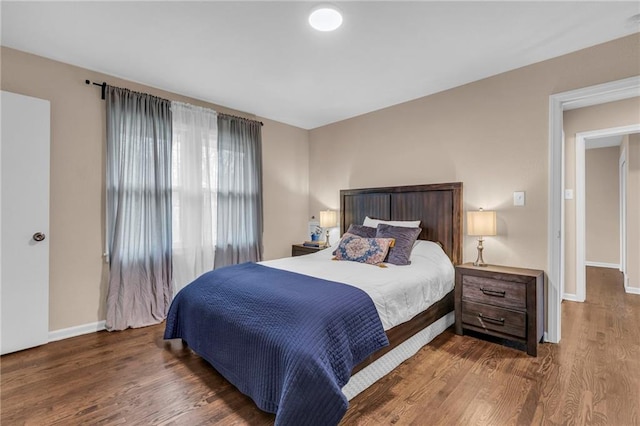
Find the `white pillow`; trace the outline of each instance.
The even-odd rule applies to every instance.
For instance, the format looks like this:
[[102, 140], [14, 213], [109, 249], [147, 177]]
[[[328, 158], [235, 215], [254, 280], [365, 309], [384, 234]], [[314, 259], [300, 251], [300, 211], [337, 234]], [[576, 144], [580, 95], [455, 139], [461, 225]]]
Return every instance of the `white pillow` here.
[[387, 224], [392, 226], [412, 228], [420, 228], [420, 221], [389, 221], [383, 220], [373, 219], [367, 216], [366, 216], [362, 225], [366, 226], [376, 228], [378, 224]]
[[412, 249], [411, 256], [417, 255], [418, 256], [424, 256], [426, 257], [431, 256], [432, 253], [436, 252], [440, 252], [445, 253], [439, 243], [431, 241], [425, 240], [417, 240], [414, 244]]

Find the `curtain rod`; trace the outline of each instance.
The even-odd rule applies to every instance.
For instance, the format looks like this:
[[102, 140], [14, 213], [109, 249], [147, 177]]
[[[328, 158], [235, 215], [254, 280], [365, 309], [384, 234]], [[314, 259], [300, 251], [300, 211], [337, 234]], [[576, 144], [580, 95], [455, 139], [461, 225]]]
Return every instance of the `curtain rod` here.
[[136, 93], [141, 95], [150, 96], [154, 98], [160, 99], [164, 101], [171, 102], [170, 100], [160, 97], [146, 93], [142, 92], [135, 91], [127, 88], [121, 88], [116, 86], [112, 86], [108, 84], [105, 82], [100, 83], [92, 82], [86, 78], [85, 83], [88, 85], [92, 84], [96, 86], [98, 86], [102, 88], [102, 97], [101, 95], [102, 100], [106, 100], [106, 87], [108, 86], [121, 89], [132, 93]]
[[92, 82], [86, 78], [85, 83], [88, 85], [92, 84], [98, 86], [100, 86], [102, 90], [101, 91], [101, 99], [104, 100], [106, 99], [106, 89], [107, 83], [105, 82], [100, 83]]
[[239, 116], [223, 113], [218, 113], [218, 115], [221, 115], [227, 117], [232, 118], [249, 121], [258, 123], [262, 126], [264, 126], [264, 123], [260, 121], [251, 119], [249, 118]]
[[[86, 79], [85, 84], [89, 85], [93, 85], [101, 87], [101, 99], [104, 100], [106, 99], [106, 91], [107, 83], [105, 82], [100, 83], [92, 82], [88, 79]], [[263, 122], [239, 116], [228, 114], [223, 113], [219, 113], [217, 114], [222, 115], [228, 117], [239, 119], [256, 122], [260, 124], [261, 126], [265, 126]]]

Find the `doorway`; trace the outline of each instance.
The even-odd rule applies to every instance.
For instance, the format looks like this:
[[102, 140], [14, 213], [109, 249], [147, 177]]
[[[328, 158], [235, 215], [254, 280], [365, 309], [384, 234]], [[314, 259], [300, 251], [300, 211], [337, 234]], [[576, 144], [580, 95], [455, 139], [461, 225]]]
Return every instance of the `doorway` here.
[[625, 79], [552, 95], [549, 98], [549, 190], [548, 238], [547, 325], [544, 338], [546, 342], [559, 343], [561, 338], [561, 306], [563, 282], [561, 262], [564, 243], [562, 224], [563, 187], [562, 180], [564, 173], [563, 154], [564, 148], [562, 135], [563, 131], [563, 111], [572, 109], [640, 96], [640, 76], [636, 76]]
[[[620, 147], [622, 138], [627, 135], [640, 132], [640, 124], [586, 132], [576, 134], [575, 156], [576, 160], [576, 290], [575, 301], [584, 302], [586, 297], [586, 268], [587, 264], [586, 251], [586, 150], [614, 146]], [[619, 214], [620, 218], [619, 233], [620, 242], [619, 247], [620, 251], [618, 264], [614, 265], [625, 275], [626, 271], [623, 260], [626, 259], [626, 218], [624, 214], [626, 210], [626, 188], [623, 192], [623, 185], [626, 186], [626, 174], [620, 169], [626, 166], [626, 154], [623, 149], [618, 161], [619, 193]]]

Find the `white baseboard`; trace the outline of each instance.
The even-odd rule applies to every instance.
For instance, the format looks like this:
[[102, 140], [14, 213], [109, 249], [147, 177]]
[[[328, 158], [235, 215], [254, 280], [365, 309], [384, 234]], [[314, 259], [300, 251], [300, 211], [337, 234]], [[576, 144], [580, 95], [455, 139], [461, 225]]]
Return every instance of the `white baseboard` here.
[[564, 300], [576, 302], [584, 302], [584, 300], [579, 300], [576, 294], [564, 293], [562, 297], [563, 299]]
[[605, 268], [616, 269], [620, 270], [620, 265], [618, 264], [609, 263], [601, 262], [585, 261], [585, 266], [598, 267]]
[[636, 287], [632, 287], [626, 286], [624, 288], [626, 293], [631, 294], [635, 294], [640, 295], [640, 288]]
[[58, 330], [50, 331], [48, 335], [49, 342], [51, 342], [69, 338], [91, 333], [100, 331], [105, 330], [105, 322], [107, 322], [103, 320], [97, 322], [85, 324]]

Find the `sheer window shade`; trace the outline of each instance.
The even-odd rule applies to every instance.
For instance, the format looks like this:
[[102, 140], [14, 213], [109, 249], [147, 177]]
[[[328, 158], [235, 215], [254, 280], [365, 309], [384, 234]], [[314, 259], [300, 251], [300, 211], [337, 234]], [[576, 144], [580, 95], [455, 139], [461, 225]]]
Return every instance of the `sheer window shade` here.
[[140, 327], [161, 322], [165, 318], [172, 297], [171, 280], [172, 273], [171, 252], [171, 117], [170, 102], [153, 96], [108, 86], [106, 90], [107, 150], [106, 184], [107, 188], [106, 241], [109, 258], [109, 276], [107, 300], [106, 325], [107, 330], [121, 330], [131, 327]]
[[262, 260], [263, 243], [262, 238], [263, 230], [262, 168], [261, 145], [261, 123], [254, 121], [218, 114], [218, 144], [219, 160], [218, 176], [217, 241], [215, 261], [215, 267]]
[[217, 267], [262, 259], [262, 188], [261, 123], [218, 113], [212, 110], [178, 102], [171, 102], [145, 94], [107, 86], [107, 203], [106, 250], [109, 261], [109, 285], [107, 299], [107, 330], [117, 330], [154, 324], [164, 320], [173, 294], [203, 273]]
[[202, 274], [213, 269], [216, 243], [218, 158], [217, 137], [218, 139], [217, 114], [213, 110], [178, 102], [172, 102], [173, 130], [172, 146], [173, 220], [172, 230], [173, 238], [173, 285], [176, 292]]

